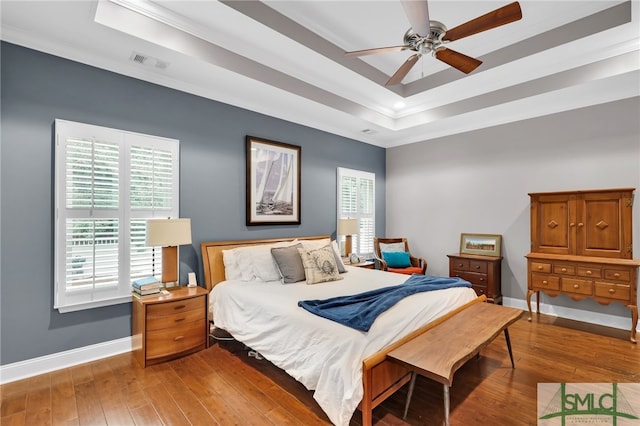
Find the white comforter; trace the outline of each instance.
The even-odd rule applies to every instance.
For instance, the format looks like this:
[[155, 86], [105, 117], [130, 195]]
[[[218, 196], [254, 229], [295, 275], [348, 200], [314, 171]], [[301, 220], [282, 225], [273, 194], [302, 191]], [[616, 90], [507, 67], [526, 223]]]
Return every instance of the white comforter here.
[[362, 332], [317, 316], [297, 306], [299, 300], [328, 298], [333, 296], [354, 294], [375, 288], [403, 283], [409, 276], [348, 266], [348, 272], [343, 274], [344, 280], [312, 285], [302, 282], [298, 283], [225, 281], [215, 286], [211, 292], [211, 304], [215, 326], [227, 331], [303, 384], [308, 390], [315, 390], [314, 397], [335, 425], [347, 425], [363, 396], [362, 375], [362, 360], [406, 334], [475, 298], [475, 292], [469, 288], [455, 288], [421, 293], [405, 298], [377, 318], [369, 332]]

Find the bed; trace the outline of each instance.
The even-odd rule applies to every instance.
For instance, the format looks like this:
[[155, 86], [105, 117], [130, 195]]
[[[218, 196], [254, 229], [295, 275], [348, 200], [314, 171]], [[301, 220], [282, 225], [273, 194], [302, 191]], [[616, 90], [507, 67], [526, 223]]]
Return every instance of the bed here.
[[298, 238], [215, 242], [201, 243], [206, 287], [210, 292], [210, 315], [216, 327], [221, 328], [283, 370], [314, 392], [314, 398], [335, 425], [347, 425], [357, 408], [362, 410], [362, 425], [371, 425], [373, 409], [411, 379], [407, 368], [386, 358], [388, 352], [471, 305], [486, 300], [477, 296], [471, 288], [464, 287], [420, 293], [404, 298], [377, 318], [368, 332], [360, 331], [317, 316], [299, 307], [299, 300], [319, 299], [360, 293], [364, 291], [403, 283], [409, 277], [399, 274], [347, 266], [336, 280], [309, 285], [306, 281], [283, 283], [281, 279], [269, 280], [274, 276], [241, 276], [251, 267], [236, 271], [238, 265], [231, 266], [227, 257], [233, 252], [257, 253], [267, 247], [297, 245], [306, 247], [320, 247], [330, 241], [328, 235]]

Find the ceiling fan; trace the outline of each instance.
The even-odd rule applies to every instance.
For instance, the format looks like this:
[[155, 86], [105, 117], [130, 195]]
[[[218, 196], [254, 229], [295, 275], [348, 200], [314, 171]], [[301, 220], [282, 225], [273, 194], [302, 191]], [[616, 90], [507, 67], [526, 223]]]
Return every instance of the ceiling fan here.
[[519, 2], [514, 2], [471, 20], [449, 30], [441, 23], [437, 21], [430, 21], [427, 1], [400, 0], [411, 26], [404, 36], [404, 45], [377, 48], [346, 52], [347, 56], [361, 56], [398, 51], [410, 50], [416, 52], [406, 60], [384, 86], [399, 84], [423, 55], [430, 53], [439, 60], [467, 74], [476, 69], [483, 62], [443, 46], [449, 42], [455, 41], [474, 34], [498, 27], [522, 19], [522, 14]]

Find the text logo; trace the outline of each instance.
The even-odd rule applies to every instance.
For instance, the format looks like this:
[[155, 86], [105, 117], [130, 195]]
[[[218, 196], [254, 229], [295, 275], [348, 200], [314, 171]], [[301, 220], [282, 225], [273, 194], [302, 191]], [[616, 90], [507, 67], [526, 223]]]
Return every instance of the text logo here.
[[640, 384], [634, 383], [538, 383], [538, 425], [544, 426], [567, 425], [612, 425], [617, 426], [640, 425], [640, 419], [635, 411], [640, 409]]

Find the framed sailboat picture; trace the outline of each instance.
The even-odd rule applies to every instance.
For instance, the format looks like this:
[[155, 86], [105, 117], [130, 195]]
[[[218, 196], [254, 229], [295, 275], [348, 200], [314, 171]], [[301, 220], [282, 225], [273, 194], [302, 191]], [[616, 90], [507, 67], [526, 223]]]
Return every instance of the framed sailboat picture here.
[[301, 172], [300, 167], [301, 147], [294, 145], [266, 140], [247, 135], [246, 140], [246, 225], [288, 224], [300, 224], [300, 182]]

